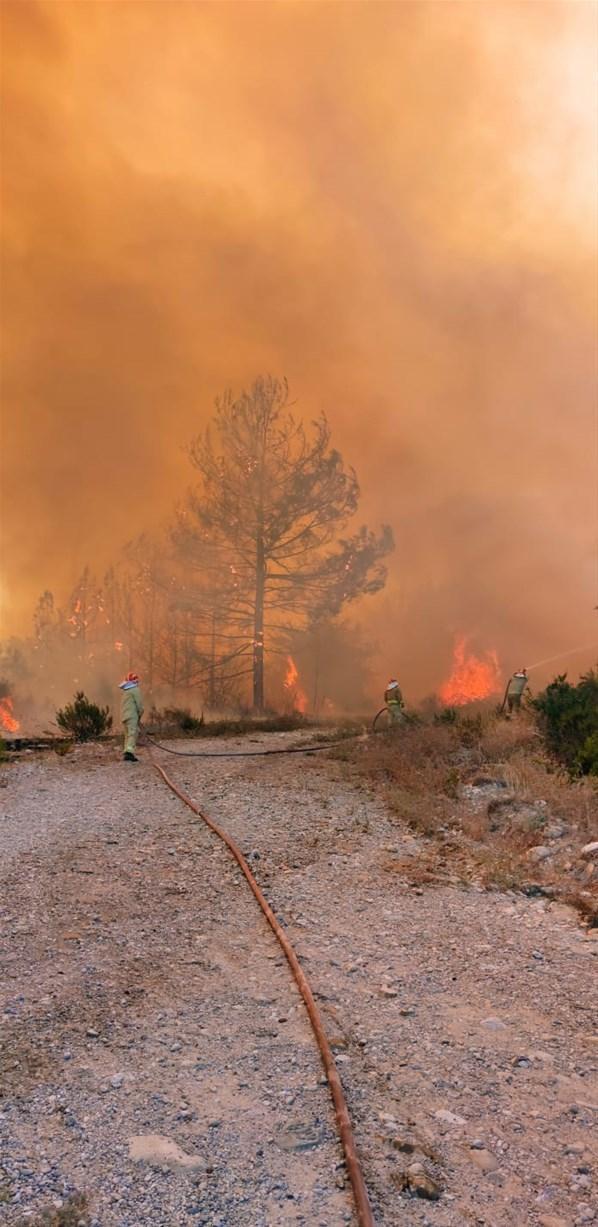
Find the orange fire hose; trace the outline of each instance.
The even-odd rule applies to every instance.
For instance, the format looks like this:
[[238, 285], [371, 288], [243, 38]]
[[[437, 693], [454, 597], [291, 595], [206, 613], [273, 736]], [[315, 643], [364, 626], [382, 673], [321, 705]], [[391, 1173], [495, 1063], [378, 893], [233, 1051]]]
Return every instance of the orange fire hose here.
[[230, 836], [204, 813], [194, 801], [171, 780], [163, 768], [154, 761], [150, 750], [150, 757], [155, 768], [169, 788], [226, 844], [237, 862], [275, 935], [284, 952], [306, 1007], [321, 1055], [333, 1102], [336, 1119], [345, 1157], [347, 1169], [354, 1197], [360, 1227], [375, 1227], [373, 1216], [357, 1152], [349, 1114], [340, 1078], [315, 999], [292, 945], [265, 898], [243, 854]]

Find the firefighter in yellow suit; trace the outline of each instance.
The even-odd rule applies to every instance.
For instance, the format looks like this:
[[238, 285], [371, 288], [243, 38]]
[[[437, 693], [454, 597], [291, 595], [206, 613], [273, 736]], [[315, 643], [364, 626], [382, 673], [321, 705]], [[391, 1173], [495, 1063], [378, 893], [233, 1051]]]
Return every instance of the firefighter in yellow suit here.
[[524, 667], [513, 674], [508, 684], [506, 697], [509, 715], [514, 711], [519, 711], [521, 708], [523, 694], [528, 684], [527, 670]]
[[404, 716], [404, 709], [403, 698], [397, 679], [391, 678], [385, 691], [384, 698], [389, 714], [391, 723], [400, 723]]
[[119, 687], [122, 692], [121, 703], [121, 717], [124, 727], [124, 750], [123, 757], [124, 761], [133, 762], [138, 761], [135, 753], [140, 720], [144, 710], [138, 675], [130, 672]]

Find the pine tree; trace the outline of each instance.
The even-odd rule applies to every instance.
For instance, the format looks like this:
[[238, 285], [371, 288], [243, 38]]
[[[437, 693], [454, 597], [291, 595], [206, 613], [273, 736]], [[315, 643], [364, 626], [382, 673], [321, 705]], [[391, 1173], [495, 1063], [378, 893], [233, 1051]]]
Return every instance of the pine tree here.
[[180, 513], [175, 535], [181, 558], [210, 559], [209, 572], [217, 577], [211, 585], [206, 573], [204, 588], [222, 594], [209, 605], [219, 623], [224, 616], [231, 639], [231, 649], [251, 656], [254, 711], [264, 710], [264, 655], [273, 635], [337, 615], [344, 605], [362, 594], [377, 592], [387, 579], [383, 558], [394, 547], [390, 528], [384, 527], [378, 536], [364, 526], [348, 536], [339, 536], [358, 509], [359, 489], [355, 471], [345, 467], [338, 451], [330, 446], [330, 429], [324, 414], [307, 431], [289, 410], [288, 385], [269, 376], [257, 379], [251, 388], [235, 399], [229, 391], [217, 400], [213, 424], [190, 444], [189, 455], [200, 479]]

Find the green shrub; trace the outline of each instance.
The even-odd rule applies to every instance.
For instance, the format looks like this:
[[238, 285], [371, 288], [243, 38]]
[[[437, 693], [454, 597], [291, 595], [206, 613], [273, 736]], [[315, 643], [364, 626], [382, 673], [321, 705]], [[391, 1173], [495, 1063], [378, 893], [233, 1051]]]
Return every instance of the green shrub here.
[[581, 678], [576, 686], [568, 682], [566, 674], [558, 675], [551, 684], [530, 703], [536, 711], [547, 745], [551, 752], [562, 761], [573, 774], [598, 774], [598, 671], [591, 670]]
[[587, 738], [582, 747], [578, 755], [578, 763], [581, 773], [594, 776], [598, 776], [598, 731]]
[[65, 756], [73, 750], [73, 741], [69, 739], [58, 739], [53, 742], [52, 749], [61, 757]]
[[200, 732], [204, 725], [204, 716], [198, 717], [194, 716], [189, 709], [169, 708], [165, 708], [164, 715], [166, 723], [175, 727], [187, 734], [195, 734]]
[[79, 742], [84, 742], [97, 739], [110, 730], [112, 722], [108, 707], [102, 708], [88, 699], [83, 692], [77, 692], [73, 702], [56, 712], [56, 719], [60, 728]]

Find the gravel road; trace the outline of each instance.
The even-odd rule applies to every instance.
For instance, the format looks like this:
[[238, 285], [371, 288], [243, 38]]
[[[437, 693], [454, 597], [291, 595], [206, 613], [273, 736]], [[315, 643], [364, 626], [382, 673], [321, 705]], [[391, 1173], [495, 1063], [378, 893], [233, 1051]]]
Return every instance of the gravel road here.
[[[0, 1222], [15, 1227], [81, 1191], [89, 1200], [78, 1221], [98, 1227], [289, 1227], [338, 1227], [356, 1222], [326, 1084], [305, 1012], [281, 952], [228, 851], [162, 783], [145, 752], [138, 766], [120, 763], [109, 747], [81, 747], [66, 757], [26, 755], [0, 769], [2, 1036], [0, 1119]], [[567, 909], [543, 901], [455, 886], [410, 888], [395, 868], [422, 847], [365, 785], [350, 780], [342, 758], [293, 756], [251, 760], [178, 759], [156, 752], [156, 759], [240, 844], [295, 946], [319, 1000], [348, 1100], [378, 1227], [577, 1227], [594, 1222], [598, 1044], [596, 980], [598, 946]], [[201, 749], [259, 748], [298, 743], [298, 733], [202, 743]]]

